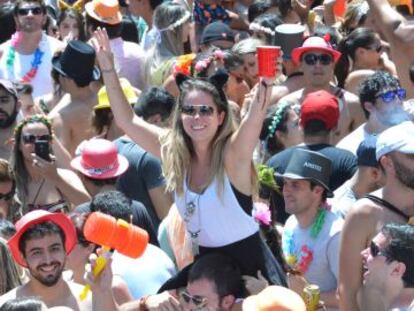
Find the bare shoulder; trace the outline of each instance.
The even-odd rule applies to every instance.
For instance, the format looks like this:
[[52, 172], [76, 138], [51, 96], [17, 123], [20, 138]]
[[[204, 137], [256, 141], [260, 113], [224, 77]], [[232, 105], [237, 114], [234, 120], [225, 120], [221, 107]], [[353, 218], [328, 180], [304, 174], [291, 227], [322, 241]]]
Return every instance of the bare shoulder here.
[[294, 92], [290, 93], [285, 96], [284, 96], [278, 101], [281, 102], [291, 102], [292, 104], [296, 104], [300, 102], [300, 101], [303, 96], [304, 89], [301, 89]]
[[357, 94], [358, 93], [358, 89], [361, 82], [370, 76], [375, 73], [375, 71], [366, 69], [362, 70], [357, 70], [350, 73], [347, 78], [345, 82], [345, 89], [353, 94]]
[[48, 115], [48, 117], [52, 119], [55, 118], [63, 112], [66, 107], [70, 105], [71, 99], [70, 101], [70, 96], [69, 94], [65, 94], [57, 104], [50, 112]]
[[344, 90], [344, 98], [346, 102], [348, 105], [353, 104], [353, 105], [358, 104], [359, 106], [359, 97], [355, 94], [346, 90]]
[[272, 89], [271, 98], [270, 100], [271, 104], [275, 104], [276, 103], [284, 97], [288, 95], [289, 95], [289, 91], [288, 87], [282, 84], [271, 87], [273, 88]]

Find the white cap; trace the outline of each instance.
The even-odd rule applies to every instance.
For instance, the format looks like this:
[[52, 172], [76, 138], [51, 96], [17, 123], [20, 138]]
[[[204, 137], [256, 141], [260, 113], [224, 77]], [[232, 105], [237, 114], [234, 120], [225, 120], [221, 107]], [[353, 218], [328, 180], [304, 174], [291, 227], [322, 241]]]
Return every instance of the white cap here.
[[407, 154], [414, 154], [414, 123], [410, 121], [406, 121], [394, 126], [387, 129], [379, 135], [376, 145], [376, 157], [378, 161], [382, 156], [394, 151], [396, 151]]

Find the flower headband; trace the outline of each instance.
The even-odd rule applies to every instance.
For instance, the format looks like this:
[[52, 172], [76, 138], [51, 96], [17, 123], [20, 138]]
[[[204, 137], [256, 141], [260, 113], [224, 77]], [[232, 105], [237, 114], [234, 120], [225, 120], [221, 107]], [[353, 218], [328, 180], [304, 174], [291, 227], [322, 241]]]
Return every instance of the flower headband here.
[[173, 30], [178, 27], [182, 25], [190, 19], [191, 15], [188, 11], [185, 11], [184, 15], [179, 19], [173, 23], [166, 27], [158, 30], [160, 33], [165, 31], [172, 30]]
[[274, 32], [271, 28], [265, 27], [257, 23], [252, 23], [249, 25], [249, 29], [252, 31], [261, 32], [263, 32], [269, 35], [274, 36], [275, 36], [275, 30]]
[[224, 52], [219, 49], [217, 49], [207, 58], [203, 60], [198, 61], [195, 65], [195, 70], [200, 73], [208, 68], [212, 61], [219, 61], [222, 63], [224, 63]]
[[277, 107], [277, 108], [273, 116], [270, 124], [268, 127], [269, 132], [268, 133], [267, 138], [272, 138], [274, 135], [276, 130], [280, 124], [283, 118], [285, 111], [292, 105], [288, 102], [286, 102], [281, 104]]
[[32, 123], [41, 123], [45, 125], [49, 130], [52, 137], [53, 135], [53, 131], [51, 123], [49, 119], [45, 116], [40, 114], [35, 114], [37, 115], [34, 115], [24, 119], [17, 124], [14, 130], [14, 136], [21, 133], [22, 128], [26, 125]]

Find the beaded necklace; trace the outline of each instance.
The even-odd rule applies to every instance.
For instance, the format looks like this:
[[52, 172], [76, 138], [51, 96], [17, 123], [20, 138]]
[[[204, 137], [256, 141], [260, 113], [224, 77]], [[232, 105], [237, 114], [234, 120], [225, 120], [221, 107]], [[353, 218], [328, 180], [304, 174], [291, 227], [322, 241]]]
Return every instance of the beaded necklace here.
[[[313, 259], [313, 252], [309, 246], [305, 244], [303, 245], [297, 250], [294, 243], [293, 235], [293, 231], [290, 230], [283, 232], [282, 242], [282, 246], [283, 252], [285, 256], [286, 262], [294, 269], [302, 273], [302, 274], [306, 273]], [[323, 208], [320, 208], [317, 214], [314, 222], [310, 230], [310, 234], [311, 238], [316, 239], [323, 227], [326, 216], [327, 210]]]
[[[38, 46], [34, 53], [34, 57], [31, 63], [31, 67], [27, 73], [19, 81], [25, 83], [30, 83], [37, 73], [39, 67], [42, 62], [42, 58], [44, 53]], [[22, 38], [21, 32], [16, 32], [12, 37], [10, 46], [8, 50], [7, 58], [6, 63], [10, 71], [14, 71], [13, 70], [15, 59], [16, 49], [20, 43]]]

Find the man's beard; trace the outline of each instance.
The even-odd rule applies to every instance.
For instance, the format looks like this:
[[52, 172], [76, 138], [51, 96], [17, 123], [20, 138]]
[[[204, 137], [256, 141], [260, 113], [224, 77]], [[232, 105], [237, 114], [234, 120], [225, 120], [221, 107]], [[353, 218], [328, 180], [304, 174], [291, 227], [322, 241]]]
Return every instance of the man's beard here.
[[14, 109], [11, 115], [10, 115], [6, 112], [0, 108], [0, 113], [2, 113], [7, 116], [6, 118], [2, 119], [0, 119], [0, 129], [5, 129], [10, 127], [15, 121], [18, 113], [16, 105], [15, 105]]
[[[58, 266], [56, 271], [48, 274], [48, 273], [43, 271], [39, 273], [39, 269], [46, 265], [43, 264], [38, 266], [33, 270], [29, 268], [31, 274], [33, 278], [37, 280], [38, 282], [47, 287], [51, 287], [57, 284], [57, 283], [60, 279], [62, 277], [62, 273], [64, 268], [64, 262], [63, 264], [58, 262], [53, 262], [47, 266], [53, 265], [57, 265]], [[43, 275], [46, 274], [46, 276]]]
[[392, 158], [395, 170], [396, 178], [404, 185], [409, 188], [414, 189], [414, 170], [411, 169], [400, 162], [393, 157], [394, 158]]

